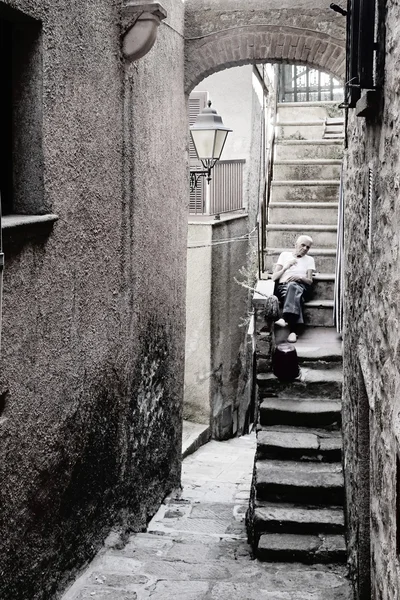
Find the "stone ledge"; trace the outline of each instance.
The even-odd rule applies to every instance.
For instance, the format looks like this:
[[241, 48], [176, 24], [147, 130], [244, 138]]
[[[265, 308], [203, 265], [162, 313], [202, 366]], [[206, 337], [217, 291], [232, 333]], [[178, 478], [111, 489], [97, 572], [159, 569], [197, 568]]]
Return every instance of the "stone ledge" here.
[[360, 99], [357, 101], [355, 113], [357, 117], [370, 117], [374, 116], [377, 111], [379, 103], [379, 94], [377, 90], [364, 90]]
[[55, 214], [50, 213], [43, 215], [20, 215], [16, 214], [6, 215], [2, 217], [2, 230], [14, 230], [22, 228], [31, 227], [38, 225], [42, 225], [47, 224], [51, 225], [56, 222], [60, 218]]

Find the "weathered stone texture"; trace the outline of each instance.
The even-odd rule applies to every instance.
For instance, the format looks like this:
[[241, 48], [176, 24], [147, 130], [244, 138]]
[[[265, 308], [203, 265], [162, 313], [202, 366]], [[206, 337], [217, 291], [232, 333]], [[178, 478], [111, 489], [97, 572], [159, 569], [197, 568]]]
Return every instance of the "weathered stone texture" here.
[[161, 24], [156, 45], [141, 62], [125, 67], [120, 55], [120, 3], [107, 0], [70, 1], [10, 0], [7, 4], [25, 11], [42, 22], [43, 89], [42, 94], [44, 189], [46, 204], [60, 218], [53, 231], [30, 236], [6, 234], [4, 241], [6, 260], [0, 390], [8, 389], [0, 427], [2, 454], [0, 469], [0, 596], [3, 600], [50, 599], [65, 574], [92, 555], [113, 523], [128, 531], [142, 527], [168, 491], [179, 482], [184, 333], [184, 290], [187, 218], [187, 172], [184, 160], [187, 138], [186, 107], [183, 82], [183, 3], [170, 0], [163, 2], [169, 13], [168, 24]]
[[[211, 375], [210, 394], [212, 410], [211, 421], [213, 436], [217, 439], [226, 439], [232, 435], [243, 430], [248, 406], [242, 390], [249, 375], [246, 365], [247, 347], [246, 327], [239, 327], [248, 307], [248, 291], [235, 282], [235, 278], [241, 280], [240, 268], [245, 267], [248, 261], [248, 243], [230, 243], [214, 246], [212, 256], [212, 294], [211, 317], [212, 336], [211, 341]], [[217, 242], [246, 235], [249, 229], [248, 218], [244, 217], [225, 222], [221, 221], [213, 229], [213, 241]]]
[[[396, 544], [396, 465], [400, 432], [399, 406], [400, 390], [400, 334], [399, 313], [400, 273], [399, 262], [400, 256], [399, 151], [400, 119], [399, 100], [400, 78], [399, 72], [400, 42], [398, 34], [399, 6], [394, 2], [388, 2], [385, 15], [386, 33], [384, 83], [382, 96], [383, 102], [378, 116], [373, 120], [357, 119], [350, 110], [349, 145], [346, 168], [345, 208], [346, 284], [345, 297], [344, 418], [346, 481], [351, 565], [358, 587], [358, 598], [364, 598], [362, 588], [367, 577], [365, 559], [369, 557], [360, 555], [367, 540], [369, 527], [371, 532], [372, 598], [379, 600], [395, 600], [400, 588], [400, 575]], [[372, 211], [370, 249], [368, 241], [368, 167], [372, 168], [373, 178]], [[369, 504], [368, 473], [369, 463], [371, 495]], [[380, 52], [383, 57], [384, 47], [381, 41]]]
[[293, 4], [290, 0], [283, 3], [276, 0], [267, 4], [261, 0], [252, 0], [244, 7], [242, 2], [227, 0], [190, 0], [186, 3], [185, 22], [185, 86], [187, 93], [205, 77], [224, 68], [259, 62], [295, 62], [312, 65], [342, 78], [344, 74], [344, 49], [345, 19], [331, 11], [325, 3], [320, 6], [311, 5], [307, 2]]

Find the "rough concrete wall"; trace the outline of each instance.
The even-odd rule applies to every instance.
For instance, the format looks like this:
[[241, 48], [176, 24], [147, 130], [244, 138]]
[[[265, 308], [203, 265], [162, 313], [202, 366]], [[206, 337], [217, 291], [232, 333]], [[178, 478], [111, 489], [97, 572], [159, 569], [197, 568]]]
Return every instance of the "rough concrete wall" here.
[[186, 304], [186, 334], [185, 357], [185, 383], [183, 415], [185, 419], [199, 423], [210, 424], [210, 401], [211, 340], [211, 318], [212, 284], [211, 275], [213, 250], [211, 246], [213, 225], [205, 223], [197, 224], [189, 221], [188, 234]]
[[3, 459], [0, 466], [0, 597], [4, 600], [49, 599], [66, 574], [92, 555], [112, 525], [131, 530], [142, 527], [165, 494], [179, 482], [183, 372], [187, 178], [185, 158], [187, 135], [186, 106], [183, 91], [183, 3], [172, 0], [163, 2], [168, 11], [171, 28], [161, 24], [158, 39], [150, 54], [125, 72], [120, 54], [120, 3], [107, 0], [68, 1], [12, 0], [7, 3], [25, 10], [43, 22], [43, 141], [45, 201], [60, 218], [52, 233], [5, 236], [6, 259], [1, 377], [3, 418], [0, 424], [0, 435]]
[[[361, 368], [370, 405], [371, 551], [372, 586], [371, 597], [377, 600], [395, 600], [400, 588], [400, 575], [396, 544], [396, 531], [399, 525], [396, 518], [396, 456], [399, 450], [400, 426], [399, 412], [400, 392], [399, 360], [400, 356], [400, 205], [398, 199], [400, 184], [398, 142], [400, 131], [400, 115], [398, 93], [400, 81], [398, 66], [400, 55], [400, 42], [398, 34], [399, 5], [390, 1], [386, 6], [386, 62], [384, 72], [383, 103], [377, 119], [367, 121], [352, 114], [350, 125], [350, 142], [346, 167], [345, 255], [346, 259], [344, 386], [344, 426], [349, 534], [353, 575], [357, 581], [357, 532], [360, 522], [357, 506], [357, 491], [360, 479], [360, 466], [369, 456], [363, 456], [354, 439], [354, 415], [358, 412], [360, 399], [359, 367]], [[374, 173], [370, 249], [368, 242], [367, 194], [369, 165]]]
[[185, 86], [187, 93], [203, 78], [226, 67], [259, 62], [293, 62], [312, 65], [322, 70], [331, 72], [342, 79], [344, 75], [345, 43], [345, 19], [331, 10], [327, 4], [319, 0], [317, 3], [306, 0], [299, 2], [274, 0], [267, 4], [262, 0], [250, 0], [244, 5], [241, 0], [188, 0], [186, 4], [185, 19], [185, 53], [186, 57], [185, 74]]
[[[234, 277], [243, 281], [244, 277], [238, 272], [240, 268], [247, 265], [247, 255], [249, 247], [247, 242], [234, 242], [215, 246], [212, 255], [212, 310], [211, 318], [212, 346], [211, 360], [212, 376], [211, 381], [212, 433], [216, 439], [226, 439], [236, 433], [243, 425], [246, 406], [247, 399], [238, 395], [246, 361], [247, 328], [239, 326], [247, 314], [247, 305], [248, 291], [235, 282]], [[244, 235], [248, 232], [248, 218], [245, 216], [227, 221], [222, 221], [213, 227], [213, 241], [224, 240]]]
[[[243, 430], [250, 400], [250, 392], [247, 385], [250, 375], [249, 371], [247, 345], [247, 327], [240, 327], [247, 314], [248, 291], [235, 282], [235, 277], [242, 282], [245, 278], [238, 270], [248, 265], [249, 243], [245, 241], [225, 243], [211, 247], [188, 249], [185, 387], [184, 416], [190, 420], [210, 424], [213, 437], [217, 439], [225, 439]], [[248, 217], [243, 215], [230, 217], [224, 216], [220, 222], [211, 218], [201, 224], [189, 224], [189, 245], [227, 240], [245, 235], [248, 231]]]

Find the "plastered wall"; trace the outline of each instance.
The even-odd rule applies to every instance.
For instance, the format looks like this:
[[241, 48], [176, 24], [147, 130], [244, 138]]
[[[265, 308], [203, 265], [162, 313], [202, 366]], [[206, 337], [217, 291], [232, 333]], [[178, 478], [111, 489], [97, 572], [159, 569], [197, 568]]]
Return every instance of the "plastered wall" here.
[[[94, 554], [112, 526], [123, 531], [141, 529], [168, 491], [179, 483], [184, 346], [184, 311], [187, 223], [187, 127], [183, 80], [183, 3], [179, 0], [162, 1], [168, 12], [167, 23], [160, 25], [157, 43], [143, 60], [126, 66], [120, 52], [120, 2], [105, 0], [70, 1], [61, 0], [11, 0], [5, 3], [33, 16], [41, 25], [39, 63], [34, 68], [42, 73], [42, 133], [44, 206], [60, 218], [52, 229], [4, 233], [5, 264], [1, 372], [2, 416], [0, 423], [2, 458], [0, 466], [0, 597], [4, 600], [48, 599], [65, 583], [73, 571]], [[32, 194], [28, 179], [22, 180], [19, 196]]]

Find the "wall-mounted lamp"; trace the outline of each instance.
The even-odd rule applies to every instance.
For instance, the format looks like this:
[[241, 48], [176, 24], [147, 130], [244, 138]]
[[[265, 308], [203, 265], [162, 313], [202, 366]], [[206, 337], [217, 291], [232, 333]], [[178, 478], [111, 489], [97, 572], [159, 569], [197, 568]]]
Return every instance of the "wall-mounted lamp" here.
[[194, 147], [198, 158], [202, 164], [205, 170], [190, 170], [190, 187], [192, 192], [196, 187], [201, 177], [206, 177], [209, 184], [211, 180], [211, 172], [216, 162], [220, 159], [226, 140], [228, 133], [232, 130], [224, 126], [221, 118], [217, 113], [215, 109], [211, 108], [211, 100], [208, 105], [197, 117], [195, 122], [190, 128], [190, 132]]
[[167, 17], [167, 13], [160, 3], [155, 2], [139, 3], [134, 0], [127, 0], [123, 6], [124, 30], [122, 37], [122, 50], [124, 57], [130, 61], [138, 60], [148, 53], [153, 46], [156, 40], [158, 28], [162, 20]]

